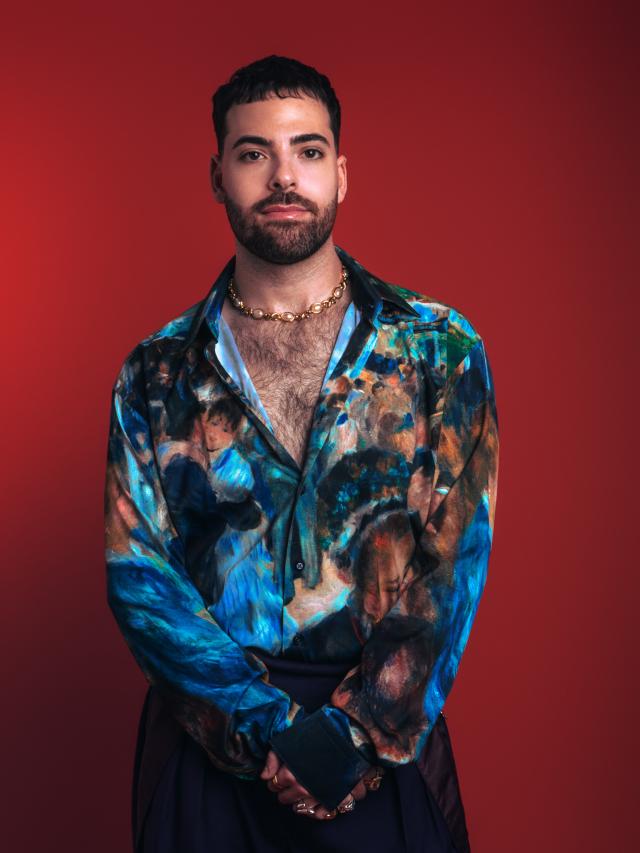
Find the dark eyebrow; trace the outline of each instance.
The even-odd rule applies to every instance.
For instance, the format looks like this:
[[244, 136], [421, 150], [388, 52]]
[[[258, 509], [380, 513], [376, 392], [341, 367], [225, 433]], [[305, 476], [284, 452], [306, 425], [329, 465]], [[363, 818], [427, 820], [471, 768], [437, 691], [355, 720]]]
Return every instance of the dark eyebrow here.
[[[289, 141], [291, 146], [308, 142], [319, 141], [330, 147], [330, 143], [324, 135], [316, 133], [308, 133], [306, 134], [301, 134], [291, 137]], [[243, 135], [236, 140], [232, 146], [232, 150], [244, 143], [259, 145], [266, 147], [272, 147], [272, 141], [260, 136], [248, 135]]]

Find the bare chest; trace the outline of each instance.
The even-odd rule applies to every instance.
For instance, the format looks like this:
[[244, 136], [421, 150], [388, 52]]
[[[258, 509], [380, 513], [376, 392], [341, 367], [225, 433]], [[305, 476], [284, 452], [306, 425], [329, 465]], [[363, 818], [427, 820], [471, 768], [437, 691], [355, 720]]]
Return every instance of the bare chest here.
[[257, 392], [271, 422], [276, 437], [301, 468], [302, 467], [314, 412], [317, 404], [323, 380], [340, 325], [341, 316], [333, 316], [318, 323], [304, 321], [306, 325], [296, 328], [261, 328], [262, 323], [250, 319], [251, 326], [243, 325], [233, 330], [237, 346]]

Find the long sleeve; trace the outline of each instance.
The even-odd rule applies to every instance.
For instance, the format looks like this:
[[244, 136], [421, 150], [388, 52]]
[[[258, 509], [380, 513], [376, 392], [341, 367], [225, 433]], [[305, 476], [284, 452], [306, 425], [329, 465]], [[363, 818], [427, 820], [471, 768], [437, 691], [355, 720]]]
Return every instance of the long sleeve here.
[[255, 778], [264, 765], [271, 735], [290, 726], [297, 715], [306, 713], [289, 695], [267, 682], [265, 663], [236, 643], [215, 621], [186, 570], [183, 544], [173, 525], [159, 478], [150, 427], [140, 348], [136, 348], [126, 360], [113, 386], [105, 484], [105, 532], [108, 603], [127, 644], [148, 681], [157, 688], [182, 726], [205, 749], [214, 765], [241, 778]]
[[433, 411], [422, 412], [425, 439], [417, 454], [423, 456], [410, 481], [407, 509], [414, 514], [416, 548], [397, 591], [363, 645], [361, 662], [347, 674], [331, 696], [331, 701], [290, 728], [274, 735], [271, 745], [300, 781], [329, 808], [335, 807], [348, 793], [370, 763], [391, 767], [417, 760], [450, 690], [483, 592], [492, 540], [497, 492], [498, 456], [498, 427], [493, 381], [482, 338], [475, 336], [442, 387]]

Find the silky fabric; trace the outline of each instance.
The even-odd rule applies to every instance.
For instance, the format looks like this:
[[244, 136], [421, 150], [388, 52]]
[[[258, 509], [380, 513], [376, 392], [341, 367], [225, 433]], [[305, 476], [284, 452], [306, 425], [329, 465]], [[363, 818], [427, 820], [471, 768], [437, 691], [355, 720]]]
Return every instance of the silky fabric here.
[[[339, 814], [332, 820], [319, 820], [294, 813], [291, 805], [282, 805], [262, 780], [241, 780], [214, 767], [199, 744], [184, 731], [177, 747], [164, 767], [143, 826], [140, 853], [295, 853], [377, 851], [388, 853], [456, 853], [447, 826], [415, 763], [387, 768], [378, 791], [368, 791], [364, 799], [357, 801], [353, 813]], [[353, 663], [310, 663], [273, 657], [261, 651], [255, 651], [268, 667], [270, 682], [287, 692], [310, 712], [324, 704]]]
[[[334, 247], [348, 273], [354, 316], [347, 307], [312, 418], [304, 458], [296, 461], [266, 421], [246, 367], [224, 332], [222, 310], [236, 261], [231, 257], [206, 297], [143, 339], [127, 356], [113, 386], [105, 484], [105, 546], [108, 603], [134, 659], [179, 725], [204, 749], [216, 767], [239, 778], [255, 779], [269, 747], [331, 808], [337, 806], [376, 759], [394, 766], [419, 761], [435, 731], [436, 743], [446, 747], [442, 710], [455, 678], [485, 584], [497, 498], [498, 430], [494, 388], [484, 341], [466, 317], [450, 305], [375, 277], [340, 247]], [[250, 648], [308, 663], [360, 660], [335, 689], [331, 701], [303, 718], [298, 702], [260, 676], [261, 666]], [[452, 803], [429, 759], [426, 779], [461, 852], [466, 844], [459, 806]], [[151, 741], [144, 757], [165, 768]]]

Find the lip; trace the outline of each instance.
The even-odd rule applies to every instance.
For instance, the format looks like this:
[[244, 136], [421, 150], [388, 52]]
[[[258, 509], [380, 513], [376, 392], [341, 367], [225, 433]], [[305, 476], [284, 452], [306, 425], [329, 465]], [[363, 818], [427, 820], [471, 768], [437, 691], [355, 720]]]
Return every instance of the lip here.
[[298, 206], [292, 205], [285, 206], [281, 205], [274, 205], [266, 208], [262, 211], [263, 215], [269, 218], [296, 218], [309, 212], [307, 210]]

